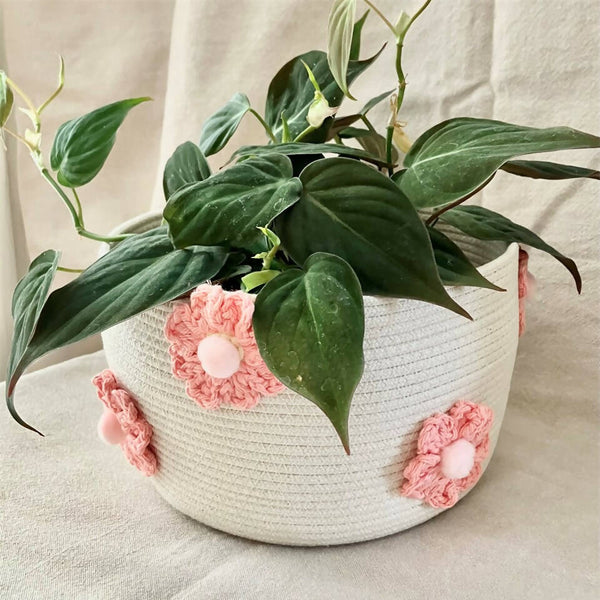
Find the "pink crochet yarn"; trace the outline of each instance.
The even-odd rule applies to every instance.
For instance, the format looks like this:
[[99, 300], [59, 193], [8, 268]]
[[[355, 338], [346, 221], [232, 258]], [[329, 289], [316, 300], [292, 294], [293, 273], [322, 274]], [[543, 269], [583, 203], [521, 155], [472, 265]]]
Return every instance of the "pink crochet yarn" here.
[[[112, 371], [107, 369], [95, 376], [91, 382], [96, 386], [98, 398], [105, 404], [105, 411], [99, 424], [99, 431], [108, 443], [119, 443], [126, 457], [130, 463], [147, 476], [153, 476], [157, 470], [157, 458], [150, 445], [153, 433], [153, 429], [143, 416], [137, 407], [135, 402], [128, 392], [118, 386], [117, 380]], [[119, 434], [118, 425], [121, 429], [123, 434]], [[115, 416], [117, 423], [111, 415]]]
[[535, 279], [528, 270], [528, 262], [529, 256], [527, 252], [520, 247], [519, 252], [518, 283], [519, 311], [519, 337], [525, 332], [525, 310], [526, 298], [531, 295], [532, 290], [535, 284]]
[[[191, 295], [189, 301], [177, 301], [165, 327], [165, 335], [171, 343], [169, 351], [172, 359], [172, 372], [178, 378], [186, 381], [186, 394], [204, 408], [215, 409], [223, 403], [229, 403], [239, 408], [247, 409], [253, 407], [261, 397], [276, 394], [286, 389], [269, 370], [259, 354], [252, 328], [252, 317], [254, 309], [254, 295], [239, 291], [232, 292], [224, 291], [219, 285], [201, 284]], [[239, 350], [240, 361], [233, 361], [231, 353], [231, 345]], [[225, 338], [227, 343], [216, 343], [215, 335]], [[209, 356], [211, 352], [222, 352], [223, 356]], [[210, 344], [202, 343], [212, 335]]]
[[425, 420], [419, 435], [416, 455], [405, 468], [403, 473], [405, 480], [400, 491], [403, 496], [422, 500], [436, 508], [449, 508], [457, 502], [461, 493], [474, 485], [480, 477], [482, 470], [482, 463], [489, 453], [489, 435], [493, 420], [493, 410], [486, 406], [466, 401], [458, 401], [445, 413], [438, 413]]

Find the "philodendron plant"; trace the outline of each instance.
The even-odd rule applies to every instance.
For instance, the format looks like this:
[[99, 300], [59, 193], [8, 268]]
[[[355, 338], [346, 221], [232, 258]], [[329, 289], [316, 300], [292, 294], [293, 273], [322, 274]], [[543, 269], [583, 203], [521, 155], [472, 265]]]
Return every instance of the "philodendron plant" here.
[[[13, 296], [14, 334], [7, 375], [6, 398], [10, 413], [23, 426], [36, 431], [19, 417], [14, 405], [15, 385], [27, 367], [45, 353], [98, 333], [149, 308], [184, 295], [206, 280], [256, 295], [253, 329], [264, 362], [281, 382], [317, 405], [331, 421], [347, 451], [349, 447], [348, 418], [352, 397], [363, 371], [363, 294], [431, 302], [470, 319], [468, 313], [451, 298], [444, 286], [471, 286], [499, 289], [483, 277], [456, 244], [435, 227], [442, 221], [477, 239], [522, 243], [551, 254], [569, 270], [579, 291], [582, 281], [575, 263], [532, 232], [491, 210], [462, 204], [491, 181], [498, 169], [518, 176], [547, 179], [600, 178], [598, 171], [568, 165], [514, 159], [527, 154], [600, 146], [600, 138], [566, 127], [540, 129], [491, 120], [463, 117], [449, 119], [424, 132], [411, 146], [400, 118], [406, 83], [401, 60], [405, 37], [430, 0], [412, 18], [403, 12], [394, 24], [369, 0], [364, 1], [391, 32], [396, 48], [396, 87], [339, 116], [344, 96], [354, 101], [349, 87], [380, 55], [360, 59], [361, 33], [369, 11], [355, 22], [356, 0], [334, 0], [330, 15], [328, 52], [313, 50], [287, 61], [270, 83], [263, 116], [254, 109], [245, 95], [238, 93], [204, 123], [198, 144], [188, 141], [177, 147], [164, 168], [164, 223], [146, 232], [109, 237], [86, 230], [78, 190], [97, 176], [111, 150], [119, 127], [131, 109], [149, 98], [127, 98], [62, 124], [55, 136], [48, 164], [40, 148], [42, 114], [60, 92], [65, 75], [61, 60], [58, 89], [38, 107], [6, 74], [0, 73], [0, 118], [4, 130], [27, 146], [36, 166], [67, 207], [80, 236], [110, 243], [112, 249], [66, 285], [48, 294], [56, 271], [63, 269], [57, 250], [47, 250], [34, 260]], [[266, 143], [236, 149], [225, 169], [212, 173], [206, 158], [223, 149], [248, 113], [257, 118], [266, 131]], [[5, 127], [16, 96], [33, 126], [21, 135]], [[390, 118], [385, 130], [378, 131], [368, 116], [372, 108], [382, 102], [390, 102]]]

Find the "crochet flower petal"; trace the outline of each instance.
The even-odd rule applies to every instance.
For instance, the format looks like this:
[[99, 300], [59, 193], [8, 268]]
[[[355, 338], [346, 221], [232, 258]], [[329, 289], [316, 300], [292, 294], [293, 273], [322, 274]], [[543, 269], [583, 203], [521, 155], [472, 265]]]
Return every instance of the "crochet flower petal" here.
[[134, 400], [127, 391], [119, 387], [117, 380], [113, 372], [107, 369], [93, 378], [92, 383], [96, 386], [98, 398], [102, 401], [106, 408], [115, 415], [123, 431], [126, 435], [124, 440], [120, 444], [125, 455], [130, 463], [147, 476], [155, 475], [158, 467], [156, 456], [150, 445], [153, 433], [153, 429], [140, 412]]
[[[254, 296], [240, 291], [228, 292], [216, 285], [202, 284], [191, 293], [189, 301], [176, 303], [165, 327], [165, 335], [170, 342], [170, 352], [173, 376], [186, 381], [186, 394], [204, 408], [215, 409], [226, 403], [241, 409], [251, 408], [263, 397], [279, 393], [286, 388], [270, 372], [261, 357], [252, 331], [252, 317], [254, 309]], [[198, 355], [198, 344], [213, 334], [223, 336], [240, 351], [240, 361], [236, 371], [228, 377], [221, 378], [210, 375], [206, 372]], [[207, 362], [207, 369], [216, 375], [209, 367]]]
[[418, 453], [438, 453], [445, 447], [452, 442], [457, 439], [457, 430], [455, 420], [447, 414], [442, 413], [438, 413], [426, 419], [419, 434], [418, 443]]
[[488, 437], [491, 430], [493, 419], [493, 413], [492, 409], [484, 405], [466, 401], [461, 401], [454, 404], [449, 411], [449, 414], [455, 421], [458, 432], [458, 437], [463, 438], [472, 443], [476, 448]]

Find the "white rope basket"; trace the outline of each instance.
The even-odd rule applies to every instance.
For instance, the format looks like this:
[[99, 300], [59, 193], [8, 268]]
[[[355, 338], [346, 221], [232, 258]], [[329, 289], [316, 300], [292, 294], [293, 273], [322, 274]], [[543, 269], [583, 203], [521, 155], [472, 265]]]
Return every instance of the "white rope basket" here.
[[[488, 405], [494, 412], [490, 451], [492, 455], [504, 416], [518, 340], [517, 246], [491, 245], [455, 237], [485, 277], [508, 291], [501, 292], [469, 287], [449, 288], [452, 297], [474, 317], [474, 322], [427, 303], [398, 299], [365, 297], [365, 371], [353, 400], [349, 426], [352, 455], [347, 456], [329, 421], [315, 405], [291, 391], [262, 399], [256, 407], [246, 411], [229, 407], [212, 410], [203, 409], [185, 394], [185, 383], [172, 376], [168, 342], [163, 331], [173, 303], [153, 308], [103, 333], [107, 361], [121, 384], [131, 392], [154, 430], [153, 443], [160, 470], [152, 479], [159, 493], [178, 510], [210, 526], [240, 536], [273, 543], [297, 545], [328, 545], [364, 541], [399, 532], [429, 519], [443, 510], [400, 495], [404, 468], [415, 452], [417, 437], [424, 419], [438, 412], [444, 412], [461, 399]], [[145, 215], [124, 224], [116, 232], [133, 231], [142, 232], [157, 224], [157, 215]]]

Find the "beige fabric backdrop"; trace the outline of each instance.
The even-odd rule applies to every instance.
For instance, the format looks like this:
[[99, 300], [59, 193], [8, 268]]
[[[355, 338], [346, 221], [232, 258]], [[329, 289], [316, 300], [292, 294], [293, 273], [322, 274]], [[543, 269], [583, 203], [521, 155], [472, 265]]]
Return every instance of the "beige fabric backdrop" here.
[[[46, 148], [51, 144], [51, 134], [61, 122], [113, 99], [148, 94], [156, 100], [133, 110], [101, 175], [81, 192], [89, 228], [103, 232], [129, 216], [162, 204], [160, 185], [162, 165], [176, 145], [187, 139], [197, 140], [202, 121], [236, 91], [246, 91], [257, 110], [262, 108], [268, 81], [285, 60], [305, 50], [324, 46], [329, 0], [239, 0], [229, 3], [205, 0], [124, 1], [4, 0], [4, 41], [10, 74], [39, 100], [54, 86], [57, 51], [66, 58], [68, 87], [47, 115]], [[600, 5], [596, 0], [435, 0], [409, 36], [405, 57], [409, 82], [404, 114], [411, 138], [442, 119], [459, 115], [486, 116], [534, 126], [567, 125], [599, 133]], [[598, 396], [599, 216], [597, 182], [581, 181], [551, 183], [520, 179], [501, 174], [478, 200], [535, 230], [577, 260], [584, 278], [584, 294], [578, 298], [566, 271], [551, 258], [534, 253], [532, 268], [539, 280], [538, 295], [529, 310], [529, 332], [521, 344], [517, 381], [527, 396], [545, 397], [546, 407], [568, 400], [574, 412], [588, 411]], [[1, 163], [1, 316], [0, 363], [6, 350], [10, 282], [21, 269], [10, 247], [22, 250], [16, 187], [27, 228], [27, 246], [31, 256], [48, 247], [61, 247], [65, 266], [83, 266], [92, 259], [97, 249], [94, 243], [75, 238], [66, 212], [41, 180], [24, 152], [18, 151], [18, 177], [13, 177], [8, 195], [5, 156]], [[391, 47], [352, 89], [362, 100], [393, 86]], [[386, 31], [372, 15], [366, 28], [363, 53], [374, 53]], [[236, 145], [262, 140], [260, 126], [248, 117], [234, 140]], [[378, 5], [393, 18], [401, 7], [411, 12], [419, 3], [415, 0], [379, 0]], [[553, 157], [598, 167], [600, 154], [576, 151]], [[212, 159], [213, 166], [220, 167], [228, 155], [229, 149]], [[382, 106], [375, 117], [380, 125], [386, 120]], [[9, 148], [8, 165], [14, 160]]]

